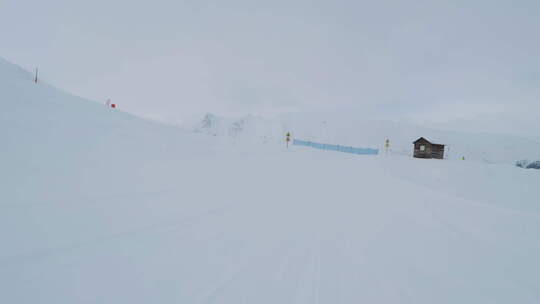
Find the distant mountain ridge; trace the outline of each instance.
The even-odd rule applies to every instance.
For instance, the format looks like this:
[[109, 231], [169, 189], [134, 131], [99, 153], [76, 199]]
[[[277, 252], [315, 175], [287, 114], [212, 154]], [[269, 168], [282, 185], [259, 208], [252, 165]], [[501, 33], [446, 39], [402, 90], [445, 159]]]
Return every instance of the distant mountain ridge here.
[[534, 161], [525, 160], [521, 160], [516, 162], [516, 166], [521, 168], [530, 169], [540, 169], [540, 160]]
[[540, 150], [540, 142], [528, 139], [509, 135], [456, 132], [432, 129], [402, 122], [373, 120], [352, 113], [310, 114], [296, 113], [284, 115], [274, 118], [267, 118], [250, 115], [236, 118], [222, 117], [208, 112], [195, 126], [187, 127], [197, 132], [217, 137], [221, 140], [238, 142], [283, 144], [285, 134], [290, 131], [293, 138], [335, 144], [375, 148], [384, 151], [384, 143], [386, 139], [390, 139], [390, 149], [392, 154], [412, 155], [412, 142], [420, 137], [424, 137], [433, 142], [445, 145], [445, 158], [471, 160], [489, 163], [500, 163], [513, 164], [520, 159], [536, 159]]

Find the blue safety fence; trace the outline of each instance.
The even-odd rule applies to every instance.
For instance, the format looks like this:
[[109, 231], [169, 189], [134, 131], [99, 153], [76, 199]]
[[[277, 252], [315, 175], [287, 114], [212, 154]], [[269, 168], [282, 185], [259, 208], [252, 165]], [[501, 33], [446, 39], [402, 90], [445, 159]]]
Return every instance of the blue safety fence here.
[[307, 146], [318, 149], [336, 151], [355, 154], [362, 155], [377, 155], [379, 150], [378, 149], [364, 148], [358, 148], [350, 146], [335, 145], [329, 144], [325, 144], [308, 141], [293, 139], [293, 145]]

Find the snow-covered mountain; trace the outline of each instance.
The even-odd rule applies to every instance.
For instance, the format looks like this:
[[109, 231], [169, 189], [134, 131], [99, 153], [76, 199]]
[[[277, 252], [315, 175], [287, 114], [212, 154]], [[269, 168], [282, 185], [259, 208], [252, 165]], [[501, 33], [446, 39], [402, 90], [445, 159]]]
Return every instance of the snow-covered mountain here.
[[[149, 122], [58, 90], [43, 83], [33, 84], [31, 74], [0, 60], [0, 144], [0, 245], [0, 303], [297, 303], [540, 303], [539, 262], [540, 207], [538, 200], [539, 170], [523, 170], [511, 164], [487, 164], [483, 162], [422, 160], [400, 155], [359, 156], [295, 146], [285, 149], [280, 138], [286, 130], [301, 138], [373, 145], [390, 136], [394, 146], [408, 144], [420, 131], [386, 123], [375, 124], [348, 119], [346, 114], [326, 121], [311, 115], [270, 120], [256, 117], [228, 120], [209, 115], [196, 129], [198, 133]], [[236, 149], [240, 142], [249, 142], [259, 149]], [[456, 138], [456, 143], [477, 142], [474, 137]], [[263, 145], [263, 136], [273, 136]], [[423, 136], [445, 135], [433, 132]]]
[[277, 121], [267, 119], [262, 117], [250, 115], [239, 118], [225, 118], [209, 113], [204, 116], [204, 118], [192, 128], [197, 133], [201, 133], [220, 138], [233, 143], [252, 144], [259, 144], [278, 143], [282, 140], [283, 134], [285, 134], [287, 129]]
[[540, 160], [535, 161], [531, 161], [524, 159], [526, 160], [520, 160], [516, 162], [516, 166], [521, 168], [532, 169], [540, 169]]

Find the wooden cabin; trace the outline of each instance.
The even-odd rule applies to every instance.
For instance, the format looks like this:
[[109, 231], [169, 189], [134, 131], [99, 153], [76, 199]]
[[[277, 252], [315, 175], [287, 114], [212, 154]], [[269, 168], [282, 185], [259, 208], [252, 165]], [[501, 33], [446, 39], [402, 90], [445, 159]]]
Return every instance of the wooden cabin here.
[[412, 143], [414, 144], [414, 152], [413, 156], [416, 158], [427, 158], [444, 159], [444, 145], [433, 143], [422, 137]]

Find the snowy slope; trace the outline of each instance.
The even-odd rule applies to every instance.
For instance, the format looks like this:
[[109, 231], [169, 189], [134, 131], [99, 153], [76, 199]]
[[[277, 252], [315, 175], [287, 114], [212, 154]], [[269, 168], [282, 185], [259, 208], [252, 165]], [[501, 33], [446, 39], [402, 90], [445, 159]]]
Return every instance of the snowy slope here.
[[[190, 157], [197, 154], [212, 153], [211, 145], [206, 139], [178, 129], [145, 121], [121, 111], [107, 108], [103, 105], [68, 94], [44, 83], [33, 83], [31, 74], [14, 65], [0, 59], [0, 101], [2, 110], [0, 114], [0, 137], [2, 145], [2, 155], [0, 162], [4, 174], [0, 175], [0, 181], [9, 191], [4, 194], [12, 205], [20, 201], [35, 201], [36, 191], [27, 191], [53, 187], [61, 193], [76, 193], [81, 184], [89, 183], [95, 186], [113, 188], [124, 184], [128, 187], [137, 181], [131, 181], [129, 172], [138, 169], [143, 164], [155, 161], [150, 157], [159, 152], [160, 158]], [[82, 174], [79, 180], [68, 178], [74, 174]]]
[[[160, 136], [164, 133], [179, 133], [178, 129], [167, 127], [149, 122], [120, 111], [107, 108], [103, 105], [68, 94], [41, 82], [37, 84], [33, 83], [31, 74], [5, 61], [0, 58], [0, 87], [2, 108], [0, 122], [4, 139], [8, 141], [7, 147], [18, 154], [23, 153], [33, 153], [40, 158], [44, 153], [85, 154], [95, 153], [97, 149], [104, 154], [111, 147], [133, 143], [135, 150], [155, 147], [147, 143], [154, 138], [154, 134]], [[164, 140], [160, 138], [152, 143], [163, 144]], [[182, 139], [196, 137], [185, 134]], [[167, 135], [167, 140], [174, 138]], [[194, 146], [187, 143], [186, 147]]]
[[2, 141], [10, 144], [2, 152], [0, 215], [0, 303], [390, 303], [540, 303], [539, 258], [540, 209], [535, 189], [540, 183], [540, 172], [502, 164], [490, 165], [480, 162], [420, 160], [398, 155], [360, 156], [294, 147], [287, 149], [277, 145], [264, 149], [233, 150], [227, 145], [213, 146], [214, 138], [157, 125], [70, 95], [44, 85], [35, 87], [24, 73], [6, 63], [0, 63], [1, 84], [0, 99], [5, 110], [0, 117]]

